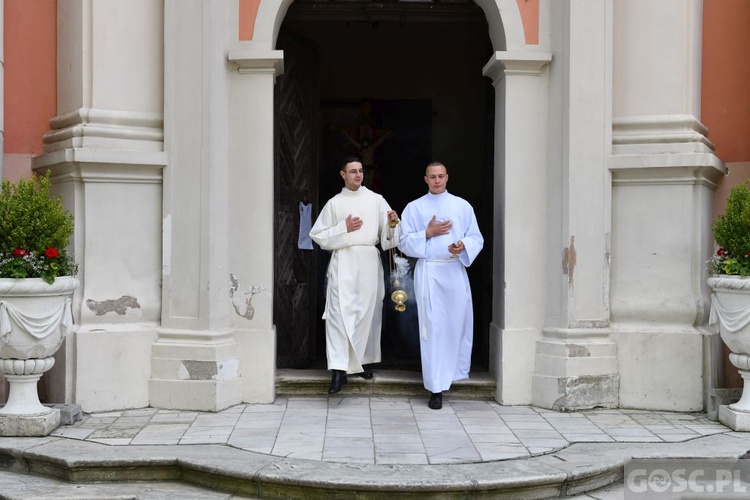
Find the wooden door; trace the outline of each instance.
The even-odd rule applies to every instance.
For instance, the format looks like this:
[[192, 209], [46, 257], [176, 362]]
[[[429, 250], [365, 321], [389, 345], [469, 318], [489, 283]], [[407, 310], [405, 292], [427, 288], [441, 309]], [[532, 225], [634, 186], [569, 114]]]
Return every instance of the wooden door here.
[[306, 368], [314, 362], [316, 350], [317, 296], [315, 272], [316, 251], [298, 249], [300, 218], [299, 202], [305, 200], [313, 204], [312, 211], [313, 222], [318, 211], [317, 184], [319, 138], [318, 133], [319, 108], [318, 85], [318, 49], [313, 42], [281, 31], [276, 47], [284, 51], [284, 74], [277, 78], [275, 89], [275, 162], [274, 167], [275, 257], [274, 318], [277, 336], [277, 368]]

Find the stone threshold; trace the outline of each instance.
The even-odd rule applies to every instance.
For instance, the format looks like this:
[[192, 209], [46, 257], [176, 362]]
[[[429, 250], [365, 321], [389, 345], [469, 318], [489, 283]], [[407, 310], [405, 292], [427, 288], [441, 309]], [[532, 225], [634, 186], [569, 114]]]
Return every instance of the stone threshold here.
[[[349, 375], [347, 384], [337, 396], [357, 395], [378, 396], [392, 396], [429, 397], [429, 392], [423, 387], [421, 373], [417, 372], [396, 370], [380, 370], [375, 368], [373, 380], [365, 380], [355, 375]], [[276, 394], [282, 396], [298, 396], [302, 395], [319, 396], [326, 395], [331, 376], [329, 371], [317, 369], [306, 370], [292, 369], [278, 369], [276, 376]], [[450, 391], [446, 391], [444, 395], [451, 398], [489, 400], [494, 399], [496, 387], [496, 382], [488, 372], [482, 373], [471, 373], [469, 380], [455, 382], [452, 386]]]

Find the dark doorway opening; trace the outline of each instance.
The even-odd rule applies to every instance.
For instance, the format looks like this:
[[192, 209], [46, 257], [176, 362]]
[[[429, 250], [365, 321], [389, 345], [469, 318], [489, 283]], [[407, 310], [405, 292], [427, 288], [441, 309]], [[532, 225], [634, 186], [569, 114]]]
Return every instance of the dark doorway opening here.
[[[282, 368], [326, 368], [324, 323], [320, 318], [325, 298], [324, 277], [329, 255], [316, 247], [313, 251], [278, 247], [295, 242], [300, 223], [295, 221], [299, 200], [307, 193], [313, 206], [313, 222], [324, 203], [342, 189], [338, 163], [343, 153], [359, 153], [368, 164], [365, 184], [385, 197], [393, 209], [401, 213], [408, 202], [425, 194], [424, 167], [432, 160], [444, 161], [451, 174], [448, 190], [473, 204], [485, 241], [485, 249], [468, 270], [473, 292], [475, 325], [472, 371], [488, 370], [492, 288], [492, 262], [494, 122], [494, 91], [488, 79], [482, 76], [482, 69], [492, 52], [486, 21], [480, 8], [468, 1], [445, 4], [413, 2], [373, 3], [298, 0], [290, 6], [278, 37], [277, 48], [284, 50], [285, 74], [277, 79], [276, 178], [276, 289], [273, 319], [277, 327], [277, 367]], [[411, 295], [406, 313], [396, 312], [390, 299], [389, 278], [383, 312], [383, 362], [379, 368], [420, 370], [416, 304]], [[383, 251], [384, 269], [388, 277], [391, 256]], [[285, 238], [279, 231], [293, 235]]]

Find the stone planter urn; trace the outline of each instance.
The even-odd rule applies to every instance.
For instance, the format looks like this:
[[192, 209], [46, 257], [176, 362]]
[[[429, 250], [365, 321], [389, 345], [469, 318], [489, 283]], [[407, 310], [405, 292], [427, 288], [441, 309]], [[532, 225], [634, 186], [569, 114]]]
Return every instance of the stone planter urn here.
[[721, 338], [731, 352], [728, 359], [738, 370], [743, 379], [743, 390], [739, 402], [726, 406], [721, 406], [719, 410], [719, 420], [726, 425], [738, 431], [750, 431], [750, 366], [750, 278], [743, 278], [736, 276], [715, 275], [707, 279], [707, 283], [713, 290], [710, 312], [709, 325], [718, 325]]
[[39, 278], [15, 279], [0, 278], [0, 368], [10, 385], [7, 403], [0, 410], [0, 436], [32, 436], [47, 435], [60, 424], [59, 410], [42, 405], [38, 397], [37, 384], [42, 375], [54, 365], [54, 355], [73, 328], [73, 321], [71, 304], [73, 292], [79, 284], [77, 279], [70, 277], [57, 277], [51, 285]]

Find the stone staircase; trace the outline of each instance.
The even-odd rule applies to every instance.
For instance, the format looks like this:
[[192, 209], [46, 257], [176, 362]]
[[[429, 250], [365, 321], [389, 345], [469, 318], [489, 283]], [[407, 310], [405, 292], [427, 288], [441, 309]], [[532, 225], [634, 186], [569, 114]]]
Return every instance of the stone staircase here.
[[[348, 383], [338, 395], [397, 396], [428, 397], [429, 393], [423, 388], [421, 373], [412, 371], [392, 370], [380, 370], [375, 367], [373, 380], [365, 380], [356, 376], [348, 376]], [[280, 396], [298, 396], [302, 395], [317, 396], [327, 395], [327, 390], [330, 383], [330, 372], [326, 370], [313, 370], [279, 369], [276, 375], [276, 394]], [[444, 393], [444, 397], [453, 398], [485, 400], [490, 400], [494, 398], [496, 386], [494, 378], [488, 372], [480, 372], [470, 374], [470, 380], [456, 382], [452, 385], [451, 390]]]

